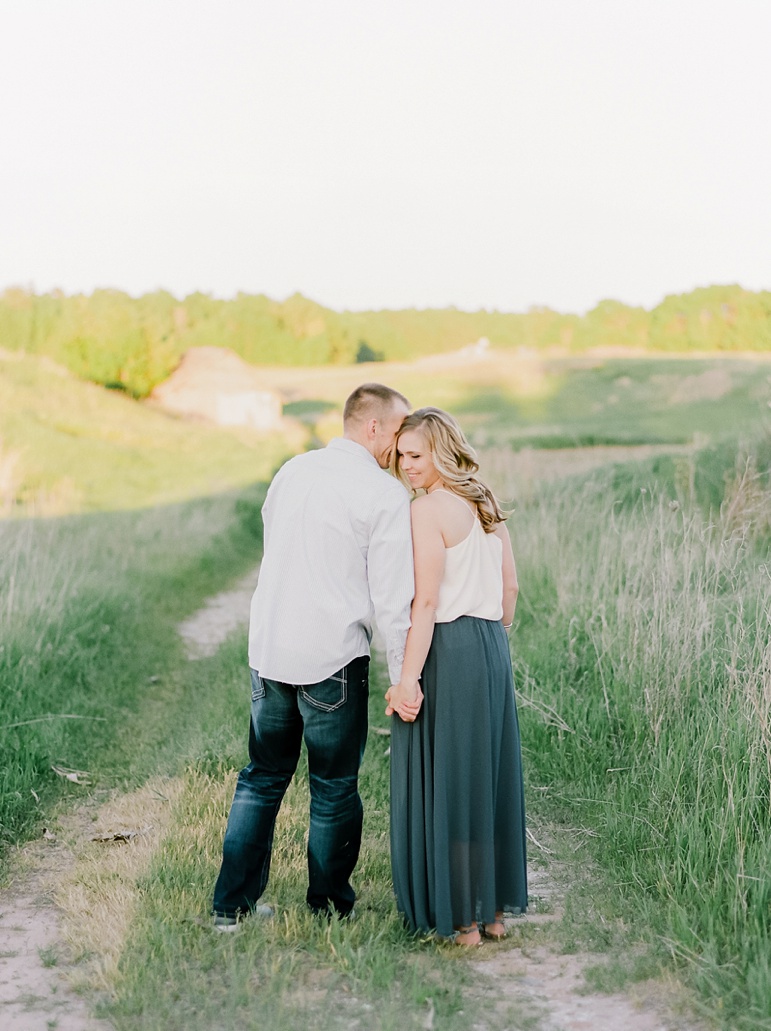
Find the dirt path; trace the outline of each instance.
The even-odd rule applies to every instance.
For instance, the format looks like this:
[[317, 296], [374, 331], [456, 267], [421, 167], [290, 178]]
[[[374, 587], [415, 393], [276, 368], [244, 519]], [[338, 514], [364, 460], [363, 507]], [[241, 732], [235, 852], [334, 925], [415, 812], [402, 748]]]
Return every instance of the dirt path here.
[[[16, 858], [14, 875], [9, 886], [0, 892], [0, 1026], [3, 1031], [107, 1031], [113, 1026], [90, 1016], [87, 1004], [76, 989], [85, 972], [81, 957], [96, 947], [89, 933], [88, 915], [96, 897], [83, 877], [72, 880], [78, 866], [92, 867], [95, 885], [109, 868], [119, 872], [123, 890], [113, 895], [110, 924], [114, 940], [98, 942], [99, 961], [106, 976], [109, 963], [117, 962], [122, 934], [130, 918], [132, 886], [156, 844], [167, 813], [171, 787], [150, 784], [136, 794], [84, 806], [61, 820], [54, 833], [21, 849]], [[192, 661], [213, 654], [234, 630], [248, 622], [249, 604], [258, 574], [255, 568], [230, 590], [211, 597], [201, 609], [178, 627]], [[90, 965], [89, 981], [94, 978], [93, 961]]]
[[133, 793], [116, 796], [94, 796], [58, 819], [54, 832], [24, 847], [15, 858], [15, 875], [9, 886], [0, 893], [0, 1028], [10, 1031], [112, 1031], [112, 1024], [94, 1017], [80, 989], [93, 1000], [95, 986], [108, 992], [134, 910], [137, 882], [147, 868], [171, 818], [173, 802], [181, 786], [178, 781], [152, 780]]
[[[72, 958], [65, 946], [61, 912], [53, 899], [56, 883], [48, 862], [51, 852], [45, 857], [38, 848], [27, 851], [27, 863], [34, 852], [34, 867], [0, 894], [0, 1023], [5, 1031], [99, 1031], [112, 1026], [90, 1016], [86, 1002], [72, 990], [69, 977], [72, 970]], [[70, 861], [57, 857], [54, 865]]]
[[[513, 939], [526, 928], [528, 941], [520, 946], [491, 946], [488, 952], [483, 949], [470, 961], [485, 988], [483, 997], [488, 1005], [492, 998], [499, 1013], [504, 1016], [508, 1007], [524, 1007], [538, 1023], [539, 1031], [704, 1031], [702, 1025], [676, 1013], [676, 989], [659, 981], [639, 983], [626, 992], [602, 993], [588, 990], [585, 975], [586, 968], [600, 966], [605, 958], [600, 954], [560, 952], [549, 938], [549, 927], [561, 919], [562, 892], [553, 870], [548, 867], [529, 871], [529, 892], [535, 903], [526, 917], [506, 920], [507, 926]], [[543, 930], [543, 941], [530, 932], [534, 926]]]
[[[30, 844], [19, 853], [16, 878], [0, 895], [0, 1025], [6, 1031], [110, 1031], [113, 1025], [90, 1016], [89, 1007], [77, 992], [78, 982], [109, 987], [133, 911], [136, 883], [162, 839], [179, 785], [168, 781], [149, 783], [133, 794], [91, 802], [62, 819], [54, 837]], [[552, 943], [548, 928], [561, 918], [561, 893], [553, 865], [531, 872], [531, 891], [537, 902], [529, 916], [509, 921], [513, 941], [499, 945], [486, 944], [468, 959], [478, 978], [474, 994], [483, 1013], [493, 1007], [504, 1020], [509, 1007], [528, 1011], [541, 1031], [700, 1031], [698, 1024], [677, 1016], [662, 1001], [669, 997], [663, 984], [643, 984], [626, 993], [606, 994], [586, 991], [585, 969], [602, 961], [602, 956], [576, 953], [560, 954]], [[178, 628], [193, 660], [213, 653], [232, 631], [245, 624], [256, 575], [255, 569], [232, 589], [216, 596]], [[89, 916], [99, 910], [94, 925], [110, 928], [110, 938], [94, 941], [89, 931]], [[107, 894], [99, 888], [107, 877], [116, 886]], [[528, 932], [518, 944], [518, 929], [526, 924]], [[531, 933], [533, 928], [544, 930], [543, 940]]]
[[240, 626], [248, 623], [250, 603], [256, 585], [259, 570], [259, 566], [251, 571], [232, 588], [209, 598], [201, 609], [178, 626], [178, 630], [185, 643], [187, 657], [192, 660], [203, 658], [214, 654], [221, 644]]

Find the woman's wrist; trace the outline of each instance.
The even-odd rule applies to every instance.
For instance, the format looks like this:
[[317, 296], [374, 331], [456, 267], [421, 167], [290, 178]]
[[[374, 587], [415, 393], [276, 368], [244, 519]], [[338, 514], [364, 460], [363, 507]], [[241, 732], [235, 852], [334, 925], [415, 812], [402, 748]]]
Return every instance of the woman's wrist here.
[[400, 685], [407, 690], [413, 690], [417, 689], [419, 681], [419, 677], [418, 677], [403, 674], [400, 681]]

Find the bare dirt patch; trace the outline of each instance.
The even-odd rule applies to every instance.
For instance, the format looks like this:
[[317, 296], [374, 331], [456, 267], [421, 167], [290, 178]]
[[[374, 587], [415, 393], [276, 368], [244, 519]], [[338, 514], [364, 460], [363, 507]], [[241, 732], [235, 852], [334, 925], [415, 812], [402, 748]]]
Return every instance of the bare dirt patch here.
[[505, 921], [511, 940], [500, 945], [486, 945], [470, 956], [471, 966], [479, 978], [480, 1005], [504, 1018], [508, 1012], [525, 1012], [541, 1031], [704, 1031], [703, 1026], [680, 1013], [683, 1007], [682, 988], [659, 979], [637, 983], [624, 992], [605, 993], [589, 990], [586, 978], [587, 969], [603, 964], [603, 955], [583, 952], [561, 952], [551, 932], [562, 921], [563, 879], [570, 879], [571, 871], [563, 864], [551, 860], [549, 866], [532, 868], [529, 873], [529, 889], [532, 901], [527, 916], [510, 918]]
[[257, 566], [231, 589], [220, 593], [208, 599], [203, 607], [178, 626], [178, 632], [185, 642], [187, 658], [193, 660], [200, 659], [214, 654], [222, 643], [238, 628], [248, 623], [251, 598], [256, 586], [259, 569]]
[[17, 856], [15, 877], [0, 895], [0, 1021], [4, 1031], [110, 1031], [112, 1024], [92, 1017], [81, 990], [93, 997], [94, 989], [108, 991], [134, 910], [137, 880], [145, 871], [167, 825], [179, 787], [178, 781], [159, 780], [149, 782], [137, 791], [98, 802], [94, 798], [59, 819], [49, 836], [26, 846]]
[[633, 987], [628, 994], [599, 994], [586, 992], [584, 970], [597, 959], [584, 954], [558, 955], [544, 946], [526, 949], [512, 949], [473, 963], [474, 969], [490, 981], [493, 997], [499, 1010], [512, 1003], [521, 1003], [523, 996], [527, 998], [543, 1031], [696, 1031], [696, 1025], [662, 1012], [661, 1000], [661, 986], [648, 984]]
[[85, 1001], [73, 991], [70, 976], [74, 968], [73, 956], [64, 943], [61, 913], [54, 901], [56, 870], [63, 862], [59, 856], [51, 863], [53, 852], [48, 849], [46, 857], [39, 853], [40, 866], [20, 882], [14, 883], [0, 895], [0, 1022], [5, 1031], [34, 1031], [54, 1028], [58, 1031], [107, 1031], [112, 1025], [91, 1017]]

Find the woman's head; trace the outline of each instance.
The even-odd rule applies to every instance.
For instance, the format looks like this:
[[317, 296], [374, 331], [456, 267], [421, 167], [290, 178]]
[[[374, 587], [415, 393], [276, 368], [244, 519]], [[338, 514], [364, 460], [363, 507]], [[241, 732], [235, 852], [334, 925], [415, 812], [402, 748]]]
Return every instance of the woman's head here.
[[427, 407], [418, 410], [407, 416], [400, 426], [391, 459], [391, 470], [408, 488], [429, 490], [436, 485], [442, 486], [475, 504], [484, 528], [488, 531], [506, 518], [492, 492], [476, 475], [479, 467], [476, 453], [453, 416], [439, 408]]
[[[441, 481], [448, 487], [465, 480], [478, 469], [476, 454], [468, 442], [454, 417], [438, 408], [426, 407], [417, 410], [404, 419], [397, 433], [397, 445], [392, 462], [392, 470], [409, 486], [414, 485], [404, 471], [404, 466], [411, 466], [407, 454], [427, 458]], [[430, 475], [431, 469], [426, 469], [426, 475]], [[427, 487], [433, 486], [433, 481], [428, 483]], [[421, 482], [418, 487], [424, 486]]]

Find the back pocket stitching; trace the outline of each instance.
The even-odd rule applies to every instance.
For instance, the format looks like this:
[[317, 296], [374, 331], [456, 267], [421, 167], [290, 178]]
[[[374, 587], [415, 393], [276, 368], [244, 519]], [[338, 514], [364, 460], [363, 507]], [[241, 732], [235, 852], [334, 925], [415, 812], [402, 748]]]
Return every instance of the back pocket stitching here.
[[309, 704], [321, 711], [328, 712], [334, 711], [343, 705], [347, 700], [347, 669], [344, 668], [342, 677], [331, 677], [327, 679], [342, 684], [341, 696], [340, 700], [334, 704], [330, 705], [311, 698], [307, 693], [304, 687], [300, 688], [302, 695]]

